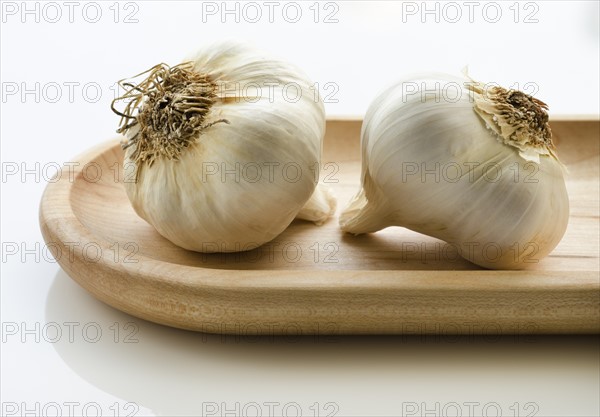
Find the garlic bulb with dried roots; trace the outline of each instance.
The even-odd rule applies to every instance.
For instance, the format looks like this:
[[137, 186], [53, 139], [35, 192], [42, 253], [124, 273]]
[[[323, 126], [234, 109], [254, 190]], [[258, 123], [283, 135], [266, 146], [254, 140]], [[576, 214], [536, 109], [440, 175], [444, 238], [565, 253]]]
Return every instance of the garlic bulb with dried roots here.
[[537, 99], [518, 91], [480, 83], [465, 78], [433, 74], [402, 81], [385, 90], [370, 106], [363, 123], [361, 135], [362, 159], [362, 188], [340, 216], [341, 229], [352, 234], [372, 233], [389, 226], [401, 226], [445, 241], [454, 246], [462, 257], [480, 266], [496, 269], [520, 269], [536, 263], [554, 249], [565, 232], [569, 215], [569, 202], [563, 175], [563, 165], [559, 162], [551, 138], [546, 105]]
[[[292, 65], [238, 42], [226, 42], [207, 47], [189, 60], [175, 66], [160, 64], [133, 78], [146, 77], [140, 82], [120, 81], [127, 92], [113, 102], [113, 110], [122, 117], [119, 132], [125, 135], [125, 172], [134, 172], [133, 179], [125, 181], [126, 192], [137, 214], [155, 227], [159, 233], [180, 247], [201, 252], [228, 252], [250, 250], [275, 238], [297, 217], [323, 223], [335, 210], [335, 201], [323, 184], [316, 188], [325, 128], [325, 116], [323, 104], [306, 76]], [[120, 103], [126, 104], [123, 110], [116, 110]]]

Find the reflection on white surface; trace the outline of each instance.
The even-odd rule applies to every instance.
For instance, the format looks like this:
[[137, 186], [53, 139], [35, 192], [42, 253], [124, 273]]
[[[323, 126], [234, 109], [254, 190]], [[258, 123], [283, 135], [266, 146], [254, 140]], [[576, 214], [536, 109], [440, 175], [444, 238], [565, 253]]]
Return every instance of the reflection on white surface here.
[[[427, 409], [451, 412], [458, 405], [465, 416], [471, 410], [477, 415], [502, 410], [503, 415], [511, 415], [516, 406], [521, 416], [538, 409], [537, 415], [595, 415], [598, 410], [598, 337], [485, 336], [357, 337], [240, 337], [201, 334], [166, 327], [141, 320], [120, 312], [94, 299], [60, 270], [49, 292], [46, 307], [46, 323], [78, 323], [77, 329], [88, 327], [88, 341], [76, 330], [73, 343], [65, 337], [53, 345], [66, 364], [85, 380], [108, 394], [120, 398], [121, 415], [127, 415], [128, 402], [139, 406], [138, 416], [150, 411], [157, 415], [226, 415], [227, 411], [255, 415], [258, 409], [264, 415], [294, 414], [299, 409], [306, 415], [324, 415], [336, 411], [336, 415], [419, 415]], [[97, 337], [97, 328], [101, 329], [103, 336]]]

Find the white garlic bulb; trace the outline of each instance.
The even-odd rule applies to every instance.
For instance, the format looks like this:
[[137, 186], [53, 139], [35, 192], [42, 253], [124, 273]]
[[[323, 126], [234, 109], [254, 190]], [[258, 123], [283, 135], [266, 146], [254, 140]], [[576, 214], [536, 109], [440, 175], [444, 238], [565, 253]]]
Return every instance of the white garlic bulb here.
[[462, 257], [483, 267], [497, 269], [520, 269], [536, 263], [554, 249], [565, 232], [569, 215], [569, 202], [563, 175], [563, 167], [557, 157], [551, 139], [546, 104], [521, 92], [483, 84], [464, 78], [434, 74], [401, 81], [385, 90], [371, 105], [363, 123], [361, 135], [362, 157], [362, 188], [339, 218], [343, 231], [356, 234], [375, 232], [389, 226], [401, 226], [445, 241], [454, 246]]
[[228, 41], [205, 48], [185, 63], [172, 67], [162, 64], [151, 69], [145, 80], [136, 84], [120, 83], [129, 91], [118, 100], [128, 101], [125, 111], [114, 110], [123, 117], [120, 131], [126, 135], [125, 171], [135, 171], [136, 181], [125, 181], [127, 194], [137, 214], [154, 226], [159, 233], [180, 247], [201, 252], [233, 252], [253, 249], [271, 240], [281, 233], [297, 216], [321, 223], [331, 215], [335, 208], [335, 200], [322, 185], [316, 190], [325, 126], [324, 106], [305, 75], [293, 66], [279, 59], [270, 57], [245, 44]]

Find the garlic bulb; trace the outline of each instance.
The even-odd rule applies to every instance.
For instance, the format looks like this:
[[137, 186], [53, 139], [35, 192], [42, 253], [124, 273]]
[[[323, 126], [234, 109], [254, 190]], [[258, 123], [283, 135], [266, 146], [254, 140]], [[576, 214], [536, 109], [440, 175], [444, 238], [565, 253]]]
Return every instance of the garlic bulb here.
[[361, 135], [362, 159], [362, 188], [339, 218], [343, 231], [355, 234], [374, 232], [389, 226], [401, 226], [445, 241], [454, 246], [461, 256], [480, 266], [496, 269], [520, 269], [536, 263], [554, 249], [565, 232], [569, 214], [569, 204], [562, 168], [552, 143], [546, 104], [521, 92], [482, 84], [463, 78], [433, 74], [402, 81], [385, 90], [370, 106], [363, 123]]
[[159, 233], [180, 247], [201, 252], [233, 252], [253, 249], [279, 235], [297, 215], [321, 223], [334, 212], [335, 201], [325, 188], [319, 187], [313, 196], [317, 183], [325, 125], [324, 106], [304, 74], [288, 63], [268, 56], [243, 43], [225, 42], [203, 49], [189, 61], [172, 67], [161, 64], [142, 74], [148, 78], [136, 84], [120, 82], [128, 92], [115, 101], [126, 101], [125, 111], [113, 110], [122, 116], [120, 132], [126, 134], [124, 171], [135, 171], [135, 181], [125, 181], [126, 192], [137, 214], [155, 227]]

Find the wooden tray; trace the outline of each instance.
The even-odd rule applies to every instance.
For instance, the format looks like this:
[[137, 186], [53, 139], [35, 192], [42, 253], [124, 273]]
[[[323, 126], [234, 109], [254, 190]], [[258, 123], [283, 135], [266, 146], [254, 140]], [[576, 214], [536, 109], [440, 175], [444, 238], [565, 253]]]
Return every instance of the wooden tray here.
[[[60, 180], [47, 186], [40, 208], [40, 222], [44, 239], [62, 267], [75, 281], [105, 303], [138, 317], [175, 327], [214, 333], [259, 334], [324, 334], [443, 333], [447, 334], [564, 333], [600, 333], [599, 216], [599, 121], [552, 121], [552, 127], [561, 160], [569, 167], [568, 188], [571, 204], [571, 217], [566, 235], [551, 255], [525, 271], [488, 271], [453, 256], [443, 242], [400, 228], [390, 228], [372, 235], [354, 237], [341, 234], [335, 218], [322, 227], [296, 220], [275, 242], [247, 253], [206, 255], [182, 250], [163, 238], [133, 212], [122, 186], [123, 173], [116, 169], [122, 162], [122, 151], [116, 139], [97, 146], [76, 159], [80, 163], [73, 179], [63, 174]], [[341, 208], [358, 189], [360, 168], [359, 142], [360, 120], [333, 120], [328, 122], [324, 159], [335, 163], [324, 167], [324, 174], [329, 175]]]

